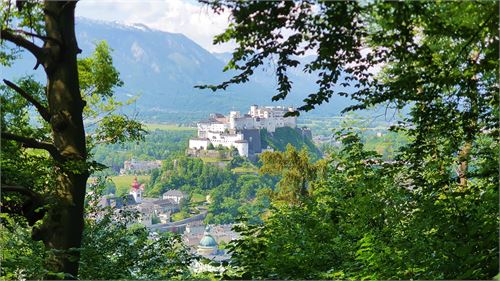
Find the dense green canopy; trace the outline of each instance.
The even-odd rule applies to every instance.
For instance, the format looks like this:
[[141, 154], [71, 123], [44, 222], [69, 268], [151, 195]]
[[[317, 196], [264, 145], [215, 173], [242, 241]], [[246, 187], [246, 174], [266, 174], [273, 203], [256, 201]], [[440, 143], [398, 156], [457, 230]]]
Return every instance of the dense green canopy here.
[[[409, 109], [405, 118], [391, 129], [408, 136], [408, 143], [398, 150], [393, 161], [383, 161], [375, 153], [366, 151], [356, 135], [344, 132], [338, 138], [343, 144], [340, 150], [330, 156], [326, 178], [313, 179], [306, 194], [297, 188], [294, 204], [273, 203], [271, 215], [260, 225], [247, 224], [239, 228], [244, 237], [233, 245], [234, 275], [239, 278], [316, 279], [489, 279], [498, 274], [498, 217], [499, 81], [498, 76], [499, 48], [499, 1], [464, 2], [436, 1], [380, 1], [358, 2], [335, 1], [204, 1], [216, 11], [229, 11], [231, 23], [225, 32], [215, 38], [215, 42], [237, 42], [236, 50], [226, 68], [240, 71], [232, 79], [217, 85], [202, 86], [217, 90], [248, 81], [256, 68], [271, 61], [276, 67], [277, 89], [273, 100], [285, 99], [294, 83], [288, 79], [287, 73], [296, 67], [318, 75], [317, 90], [309, 95], [295, 114], [314, 109], [317, 105], [334, 100], [336, 95], [348, 96], [359, 103], [344, 110], [364, 109], [376, 105], [384, 105], [389, 110]], [[293, 186], [293, 170], [305, 171], [303, 163], [290, 161], [291, 167], [277, 165], [267, 171], [284, 175], [281, 185]], [[297, 56], [315, 54], [315, 60], [300, 66]]]

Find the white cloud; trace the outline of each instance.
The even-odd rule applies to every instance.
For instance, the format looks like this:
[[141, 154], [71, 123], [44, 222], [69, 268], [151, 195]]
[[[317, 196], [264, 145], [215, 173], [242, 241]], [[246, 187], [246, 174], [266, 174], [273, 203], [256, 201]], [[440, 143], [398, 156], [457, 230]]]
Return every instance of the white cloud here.
[[225, 52], [230, 51], [234, 48], [234, 44], [227, 44], [214, 46], [212, 43], [215, 35], [222, 33], [228, 24], [229, 13], [217, 15], [207, 6], [191, 0], [151, 0], [147, 1], [133, 0], [87, 0], [78, 2], [76, 13], [77, 16], [108, 21], [116, 21], [130, 24], [135, 23], [140, 23], [155, 29], [176, 33], [181, 33], [188, 37], [206, 49], [212, 52]]

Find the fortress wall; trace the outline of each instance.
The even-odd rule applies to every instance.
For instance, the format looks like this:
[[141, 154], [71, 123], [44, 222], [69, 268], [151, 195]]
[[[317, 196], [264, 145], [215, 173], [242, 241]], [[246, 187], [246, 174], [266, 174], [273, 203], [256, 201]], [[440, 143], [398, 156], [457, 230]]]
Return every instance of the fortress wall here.
[[261, 153], [262, 149], [261, 144], [261, 139], [260, 130], [258, 129], [244, 129], [246, 130], [242, 130], [242, 132], [244, 139], [248, 142], [249, 146], [249, 154]]

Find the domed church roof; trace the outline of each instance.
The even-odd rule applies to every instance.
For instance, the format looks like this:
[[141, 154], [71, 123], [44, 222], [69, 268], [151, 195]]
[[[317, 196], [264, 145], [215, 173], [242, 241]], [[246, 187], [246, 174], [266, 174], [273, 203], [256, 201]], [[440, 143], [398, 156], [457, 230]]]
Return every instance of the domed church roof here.
[[200, 241], [199, 244], [199, 246], [204, 247], [217, 247], [217, 243], [215, 239], [209, 234], [210, 229], [208, 226], [205, 230], [204, 235]]
[[199, 246], [208, 247], [217, 247], [217, 243], [214, 238], [210, 235], [204, 235], [204, 237], [200, 240], [199, 245]]

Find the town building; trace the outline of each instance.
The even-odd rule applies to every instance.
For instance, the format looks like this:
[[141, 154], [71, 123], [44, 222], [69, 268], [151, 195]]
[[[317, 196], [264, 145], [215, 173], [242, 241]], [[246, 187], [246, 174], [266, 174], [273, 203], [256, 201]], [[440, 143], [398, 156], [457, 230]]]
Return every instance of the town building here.
[[[201, 224], [195, 224], [187, 227], [183, 236], [185, 244], [191, 247], [197, 255], [199, 255], [202, 259], [211, 261], [216, 263], [207, 263], [197, 259], [189, 266], [194, 273], [213, 272], [223, 273], [226, 269], [222, 264], [222, 262], [230, 260], [231, 256], [226, 249], [219, 249], [219, 245], [217, 241], [229, 242], [229, 240], [224, 241], [223, 237], [226, 239], [231, 235], [231, 240], [236, 238], [236, 234], [231, 229], [231, 225], [218, 225], [213, 228], [206, 226], [205, 229], [201, 237], [200, 228], [204, 226]], [[199, 241], [195, 245], [194, 241]], [[221, 233], [222, 230], [225, 233]]]
[[170, 190], [164, 193], [163, 192], [162, 198], [165, 200], [169, 199], [174, 201], [176, 204], [180, 204], [180, 201], [184, 198], [186, 198], [186, 194], [183, 192], [179, 190]]
[[143, 198], [142, 202], [131, 206], [136, 209], [140, 214], [139, 218], [139, 222], [145, 226], [149, 227], [156, 223], [163, 224], [168, 223], [172, 214], [173, 213], [179, 210], [179, 205], [171, 199], [164, 200], [166, 199], [148, 198]]
[[117, 210], [123, 209], [127, 209], [129, 210], [134, 209], [139, 212], [138, 222], [147, 227], [149, 227], [156, 223], [164, 224], [169, 222], [172, 213], [179, 211], [179, 201], [186, 196], [181, 192], [175, 192], [166, 198], [151, 198], [143, 197], [144, 188], [144, 184], [140, 184], [137, 179], [137, 177], [135, 177], [131, 185], [130, 191], [127, 195], [122, 197], [114, 196], [103, 196], [100, 200], [99, 205], [102, 207], [111, 207]]
[[108, 195], [102, 196], [99, 202], [99, 206], [102, 207], [109, 207], [119, 209], [128, 206], [136, 204], [136, 202], [133, 196], [129, 194], [129, 195], [123, 197], [115, 196], [111, 194], [112, 195]]
[[141, 161], [133, 159], [125, 161], [124, 160], [124, 165], [122, 169], [120, 169], [120, 173], [121, 175], [128, 174], [133, 174], [150, 172], [151, 170], [161, 168], [162, 162], [161, 160], [145, 161]]
[[239, 111], [231, 111], [229, 114], [229, 129], [233, 130], [254, 129], [265, 129], [269, 132], [273, 133], [278, 127], [287, 127], [296, 128], [296, 116], [289, 117], [285, 117], [286, 113], [295, 111], [292, 107], [270, 106], [260, 107], [256, 105], [252, 105], [248, 114], [241, 115]]
[[[185, 230], [183, 234], [183, 240], [185, 244], [194, 250], [197, 250], [199, 244], [205, 236], [207, 229], [203, 221], [195, 221], [197, 222], [188, 223]], [[240, 237], [238, 233], [232, 230], [233, 224], [224, 224], [222, 225], [212, 225], [209, 230], [210, 236], [221, 243], [227, 244], [231, 241], [239, 238]]]
[[129, 194], [133, 196], [135, 202], [137, 203], [141, 203], [142, 199], [142, 194], [144, 190], [144, 184], [139, 184], [137, 178], [138, 177], [135, 177], [131, 186], [131, 191], [130, 189]]
[[218, 245], [216, 241], [210, 234], [210, 228], [211, 227], [207, 226], [203, 235], [203, 236], [200, 241], [197, 248], [197, 252], [199, 255], [206, 256], [216, 254], [218, 250]]

